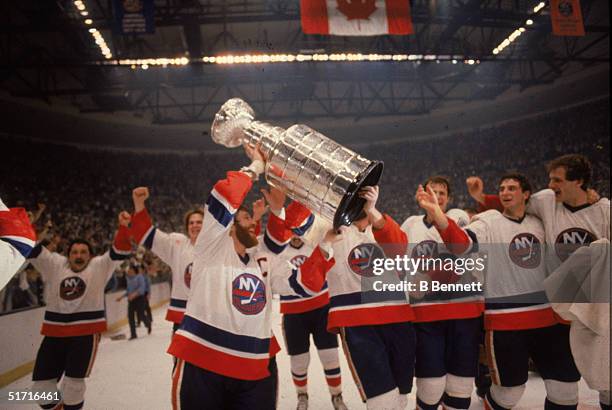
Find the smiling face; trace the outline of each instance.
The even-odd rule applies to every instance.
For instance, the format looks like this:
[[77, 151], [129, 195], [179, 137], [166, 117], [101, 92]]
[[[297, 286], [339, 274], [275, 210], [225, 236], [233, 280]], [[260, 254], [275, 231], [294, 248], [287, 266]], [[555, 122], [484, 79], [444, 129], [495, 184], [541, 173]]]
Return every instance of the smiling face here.
[[80, 272], [86, 268], [91, 258], [91, 253], [90, 253], [88, 245], [84, 243], [74, 243], [70, 248], [68, 256], [68, 259], [71, 270], [75, 272]]
[[504, 209], [517, 209], [521, 207], [525, 207], [530, 194], [529, 190], [524, 192], [519, 181], [515, 179], [504, 179], [500, 182], [499, 191], [499, 197]]
[[446, 212], [450, 199], [447, 186], [443, 183], [431, 182], [426, 185], [426, 190], [429, 186], [434, 191], [437, 197], [438, 203], [443, 212]]
[[254, 220], [249, 212], [243, 209], [239, 209], [236, 214], [231, 233], [245, 248], [251, 248], [255, 246], [259, 243], [256, 234], [257, 222]]
[[549, 182], [548, 187], [553, 190], [555, 194], [555, 198], [557, 202], [569, 202], [583, 191], [581, 187], [583, 182], [581, 179], [571, 181], [567, 179], [567, 169], [564, 167], [557, 167], [549, 171]]
[[194, 243], [202, 228], [203, 222], [203, 215], [199, 213], [192, 213], [187, 220], [187, 229], [188, 235], [191, 241]]

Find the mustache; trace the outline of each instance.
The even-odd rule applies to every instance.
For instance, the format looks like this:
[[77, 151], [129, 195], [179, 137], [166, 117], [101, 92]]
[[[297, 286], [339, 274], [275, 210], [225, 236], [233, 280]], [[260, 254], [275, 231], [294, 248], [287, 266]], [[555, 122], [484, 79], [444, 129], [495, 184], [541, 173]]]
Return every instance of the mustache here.
[[237, 224], [236, 225], [236, 236], [239, 241], [243, 245], [247, 248], [255, 247], [258, 243], [257, 238], [249, 232], [249, 228], [244, 228]]
[[79, 264], [83, 264], [85, 261], [84, 259], [80, 258], [76, 258], [75, 261], [75, 263]]

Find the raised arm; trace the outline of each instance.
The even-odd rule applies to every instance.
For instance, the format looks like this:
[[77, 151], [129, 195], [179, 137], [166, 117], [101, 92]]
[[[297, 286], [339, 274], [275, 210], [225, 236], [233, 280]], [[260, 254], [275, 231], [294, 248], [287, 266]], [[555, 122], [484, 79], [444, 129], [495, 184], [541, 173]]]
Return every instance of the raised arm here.
[[494, 209], [503, 212], [503, 208], [500, 200], [499, 199], [498, 195], [490, 195], [484, 193], [484, 184], [481, 178], [477, 176], [471, 176], [466, 179], [466, 183], [468, 191], [471, 197], [477, 202], [478, 206], [478, 212], [483, 212], [487, 210]]
[[302, 236], [313, 225], [314, 217], [308, 208], [296, 201], [291, 202], [286, 208], [282, 208], [285, 201], [285, 194], [276, 188], [272, 188], [268, 191], [263, 189], [262, 191], [267, 201], [270, 205], [271, 214], [270, 214], [264, 237], [264, 243], [271, 252], [278, 254], [284, 250], [291, 238], [295, 235]]
[[176, 248], [175, 245], [176, 241], [172, 237], [173, 234], [169, 234], [154, 226], [151, 218], [146, 207], [146, 201], [150, 195], [147, 187], [137, 187], [132, 191], [132, 196], [134, 207], [134, 214], [132, 218], [130, 231], [132, 236], [137, 243], [152, 251], [162, 259], [168, 265], [171, 261]]
[[437, 195], [429, 185], [426, 190], [419, 184], [416, 195], [416, 200], [420, 207], [426, 211], [428, 220], [434, 224], [446, 246], [449, 251], [455, 255], [462, 255], [472, 248], [472, 240], [468, 233], [457, 225], [454, 220], [446, 215], [442, 210], [438, 202]]
[[252, 163], [247, 167], [243, 167], [240, 171], [228, 171], [225, 179], [218, 181], [214, 186], [206, 202], [206, 207], [204, 221], [201, 233], [196, 241], [195, 248], [195, 254], [204, 252], [213, 253], [220, 247], [225, 240], [229, 240], [229, 231], [235, 215], [251, 188], [254, 179], [257, 179], [264, 169], [265, 163], [263, 157], [258, 147], [253, 148], [246, 145], [244, 148]]
[[[290, 282], [294, 284], [293, 289], [295, 293], [298, 290], [311, 294], [317, 293], [321, 291], [326, 281], [327, 274], [335, 264], [335, 260], [333, 257], [333, 243], [340, 241], [342, 237], [345, 227], [341, 227], [339, 232], [332, 229], [327, 232], [319, 246], [316, 247], [311, 254], [298, 269], [293, 269]], [[305, 296], [301, 293], [297, 293], [303, 296]]]
[[36, 239], [35, 233], [28, 219], [25, 209], [21, 208], [8, 209], [0, 199], [0, 289], [2, 289], [10, 279], [19, 269], [33, 249]]
[[113, 242], [109, 251], [102, 255], [91, 259], [90, 266], [101, 274], [105, 275], [107, 281], [108, 281], [116, 269], [122, 262], [130, 257], [132, 252], [132, 246], [130, 240], [130, 231], [128, 227], [131, 220], [131, 215], [126, 211], [122, 211], [118, 216], [118, 228], [115, 234]]
[[372, 226], [372, 230], [376, 241], [382, 246], [387, 257], [393, 257], [405, 254], [408, 241], [407, 235], [393, 219], [388, 214], [383, 214], [375, 207], [379, 196], [379, 186], [366, 186], [360, 191], [359, 196], [365, 200], [364, 209]]

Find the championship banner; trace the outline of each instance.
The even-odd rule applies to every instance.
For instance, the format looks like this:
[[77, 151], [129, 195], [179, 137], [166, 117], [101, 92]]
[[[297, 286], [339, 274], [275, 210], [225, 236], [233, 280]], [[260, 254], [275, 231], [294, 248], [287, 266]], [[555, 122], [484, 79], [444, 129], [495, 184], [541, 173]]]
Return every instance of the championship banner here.
[[352, 36], [367, 36], [391, 34], [398, 35], [405, 35], [414, 33], [411, 17], [409, 0], [300, 0], [302, 29], [305, 34], [318, 34]]
[[154, 32], [154, 0], [113, 0], [116, 23], [121, 34], [129, 34], [150, 33]]
[[585, 34], [582, 15], [581, 11], [580, 0], [551, 0], [550, 5], [551, 15], [553, 34], [560, 36], [584, 36]]

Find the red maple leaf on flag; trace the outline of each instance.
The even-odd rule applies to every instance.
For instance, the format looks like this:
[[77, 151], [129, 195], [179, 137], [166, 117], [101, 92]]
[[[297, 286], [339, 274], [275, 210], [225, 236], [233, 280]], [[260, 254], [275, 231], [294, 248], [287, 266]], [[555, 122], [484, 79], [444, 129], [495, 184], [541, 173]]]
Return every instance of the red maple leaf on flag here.
[[337, 8], [340, 12], [346, 16], [348, 20], [353, 20], [357, 19], [362, 20], [367, 20], [370, 16], [377, 8], [375, 4], [375, 0], [337, 0]]

